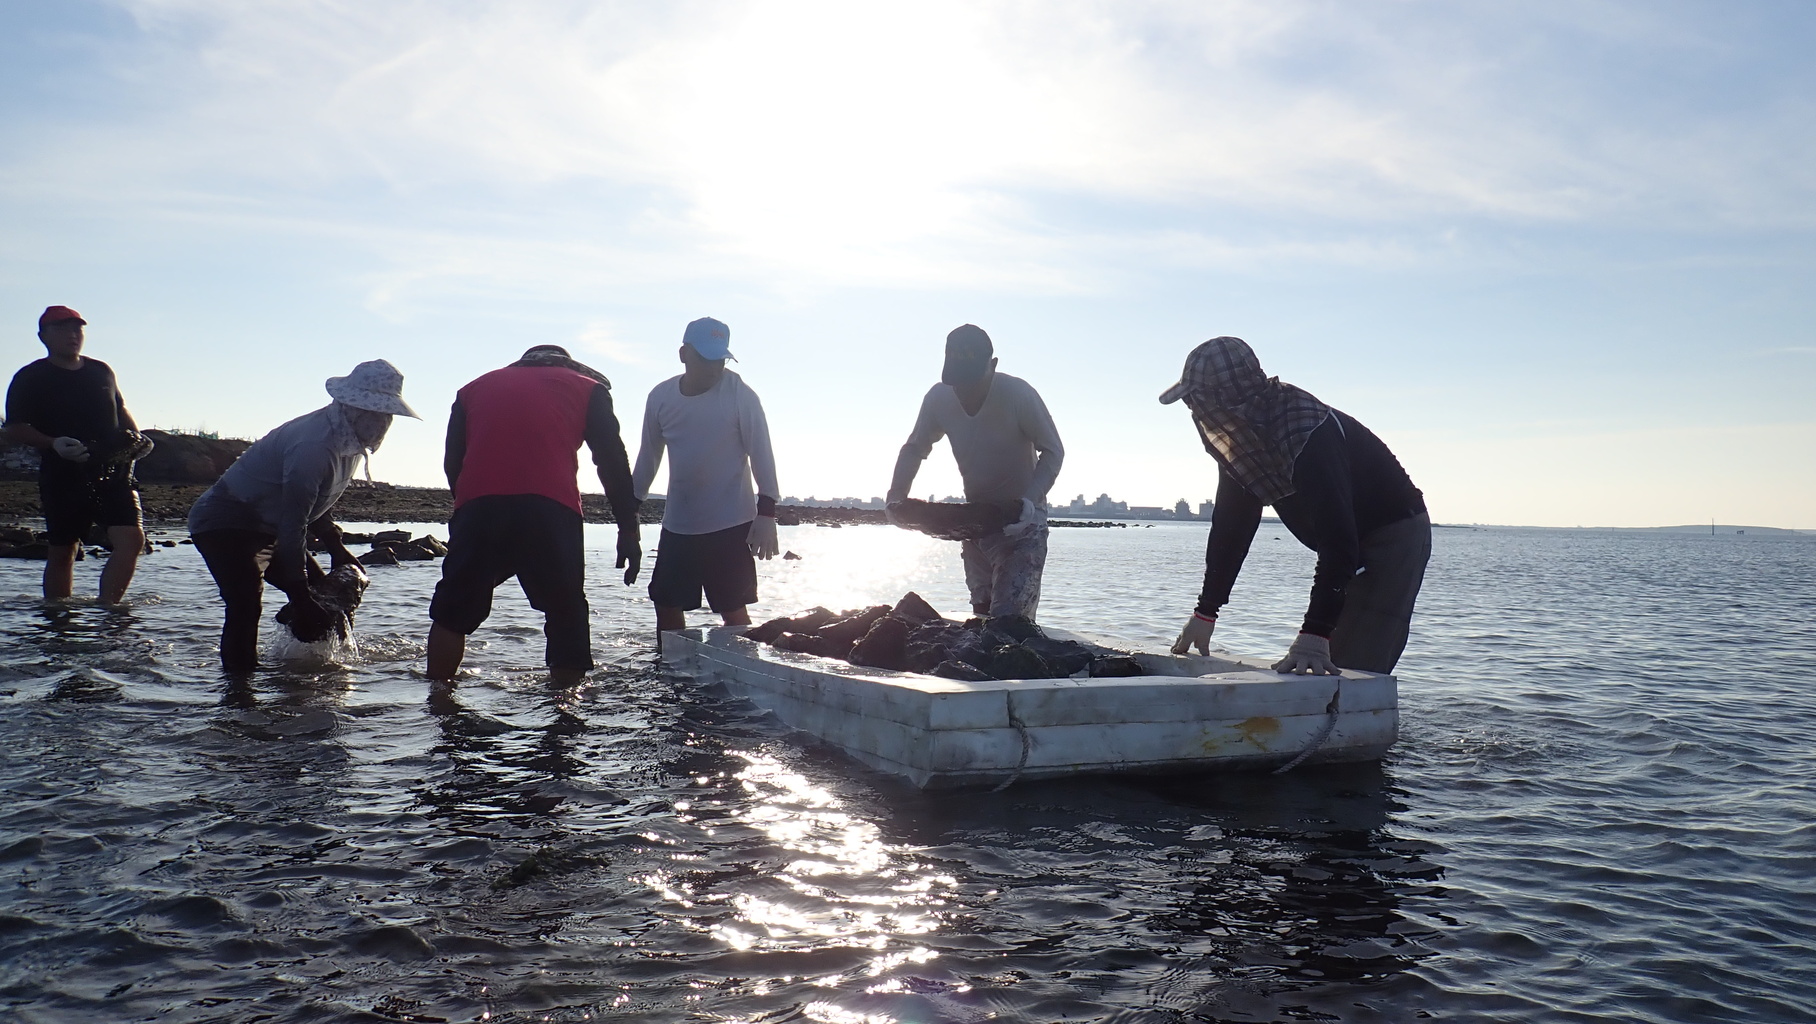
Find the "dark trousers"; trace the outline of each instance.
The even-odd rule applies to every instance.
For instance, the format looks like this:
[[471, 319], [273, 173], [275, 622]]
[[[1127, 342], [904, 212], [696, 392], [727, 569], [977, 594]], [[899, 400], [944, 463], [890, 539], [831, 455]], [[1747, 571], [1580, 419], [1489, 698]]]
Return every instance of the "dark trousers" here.
[[222, 667], [230, 672], [249, 672], [257, 667], [259, 621], [261, 616], [263, 586], [268, 578], [275, 541], [274, 535], [244, 529], [223, 529], [204, 532], [193, 537], [194, 544], [213, 577], [225, 606], [225, 617], [220, 647]]
[[1423, 513], [1377, 529], [1360, 540], [1363, 569], [1345, 588], [1345, 604], [1330, 638], [1332, 661], [1340, 667], [1383, 673], [1392, 672], [1408, 641], [1410, 622], [1431, 550], [1431, 529], [1429, 515]]
[[515, 575], [531, 607], [545, 614], [545, 662], [550, 668], [588, 670], [594, 667], [590, 643], [590, 609], [584, 593], [584, 555], [583, 520], [579, 513], [552, 498], [531, 494], [481, 496], [465, 502], [449, 522], [449, 551], [442, 564], [443, 576], [435, 590], [430, 609], [432, 623], [465, 636], [473, 633], [490, 614], [494, 590]]

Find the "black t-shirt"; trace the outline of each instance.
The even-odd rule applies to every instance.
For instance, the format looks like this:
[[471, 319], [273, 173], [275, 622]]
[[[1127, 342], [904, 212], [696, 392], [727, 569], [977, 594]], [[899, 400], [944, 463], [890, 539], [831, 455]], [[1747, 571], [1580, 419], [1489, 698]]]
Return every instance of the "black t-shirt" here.
[[[1302, 631], [1328, 637], [1342, 610], [1347, 584], [1361, 566], [1360, 540], [1378, 529], [1426, 511], [1423, 497], [1392, 453], [1376, 435], [1348, 415], [1332, 409], [1332, 415], [1313, 431], [1293, 464], [1294, 493], [1274, 504], [1279, 519], [1298, 540], [1319, 555]], [[1263, 504], [1226, 471], [1220, 473], [1207, 552], [1206, 575], [1197, 610], [1213, 616], [1228, 600], [1261, 519]]]
[[[99, 360], [83, 357], [82, 365], [73, 371], [57, 366], [45, 357], [26, 365], [15, 374], [7, 391], [5, 411], [7, 424], [27, 424], [52, 437], [72, 437], [93, 448], [113, 439], [120, 432], [124, 405], [112, 368]], [[81, 475], [81, 466], [46, 452], [42, 461], [46, 476]]]

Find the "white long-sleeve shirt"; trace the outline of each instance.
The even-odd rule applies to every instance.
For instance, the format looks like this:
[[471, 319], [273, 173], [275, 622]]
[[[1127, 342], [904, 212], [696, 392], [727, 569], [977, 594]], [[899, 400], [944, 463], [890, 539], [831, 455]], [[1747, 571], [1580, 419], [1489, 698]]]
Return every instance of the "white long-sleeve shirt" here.
[[777, 499], [780, 495], [767, 421], [758, 395], [728, 369], [711, 389], [697, 396], [682, 395], [680, 375], [660, 383], [649, 393], [644, 416], [641, 445], [632, 479], [637, 498], [647, 498], [667, 450], [671, 456], [663, 528], [673, 533], [695, 535], [714, 532], [752, 521], [756, 514], [756, 492]]
[[1048, 410], [1036, 390], [1023, 379], [995, 372], [987, 396], [975, 417], [965, 411], [953, 387], [943, 383], [934, 385], [925, 396], [911, 435], [901, 450], [889, 496], [891, 501], [905, 498], [921, 463], [942, 436], [949, 438], [968, 501], [1013, 501], [1025, 498], [1043, 504], [1064, 460], [1063, 446]]

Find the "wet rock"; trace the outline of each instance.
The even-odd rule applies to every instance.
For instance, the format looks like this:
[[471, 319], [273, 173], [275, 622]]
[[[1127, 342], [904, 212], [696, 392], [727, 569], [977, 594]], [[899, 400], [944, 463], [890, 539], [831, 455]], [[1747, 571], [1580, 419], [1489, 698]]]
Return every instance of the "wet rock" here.
[[908, 666], [906, 647], [910, 627], [908, 622], [893, 615], [887, 615], [875, 621], [865, 636], [853, 646], [849, 657], [853, 664], [899, 671], [906, 670]]
[[853, 644], [814, 634], [784, 633], [775, 642], [775, 646], [786, 650], [843, 660], [848, 657]]
[[821, 626], [838, 618], [837, 613], [823, 607], [817, 606], [796, 616], [773, 619], [745, 631], [744, 636], [760, 642], [773, 643], [775, 638], [787, 632], [804, 633], [815, 633]]
[[818, 631], [819, 636], [844, 644], [848, 647], [864, 637], [874, 623], [890, 613], [891, 609], [889, 605], [877, 605], [850, 614], [821, 626]]
[[929, 643], [910, 643], [905, 646], [905, 670], [929, 675], [942, 663], [947, 660], [947, 649], [939, 644]]
[[397, 566], [400, 560], [391, 546], [375, 546], [372, 550], [360, 557], [361, 563], [367, 567], [383, 565]]
[[1053, 678], [1057, 675], [1041, 656], [1024, 645], [1004, 645], [991, 652], [984, 670], [996, 679], [1034, 679]]
[[988, 681], [994, 678], [986, 672], [966, 663], [954, 660], [948, 660], [935, 667], [931, 674], [944, 678], [967, 681]]
[[408, 542], [410, 538], [408, 531], [400, 530], [387, 530], [372, 534], [372, 544], [400, 544]]
[[[308, 587], [310, 594], [320, 606], [330, 613], [329, 632], [344, 641], [351, 635], [355, 613], [370, 581], [357, 560], [336, 565], [331, 571], [310, 580]], [[298, 640], [309, 644], [324, 638], [316, 635], [305, 636], [298, 632], [297, 613], [294, 603], [287, 603], [277, 612], [276, 621], [286, 626]]]
[[940, 539], [967, 540], [998, 532], [1020, 516], [1021, 502], [928, 502], [915, 499], [905, 499], [890, 506], [892, 521], [900, 527], [921, 532]]
[[909, 592], [899, 600], [892, 611], [893, 615], [915, 625], [941, 619], [940, 613], [915, 592]]
[[1089, 667], [1094, 659], [1093, 652], [1083, 644], [1051, 638], [1043, 635], [1023, 641], [1023, 645], [1042, 659], [1056, 677], [1069, 677]]
[[803, 557], [791, 550], [785, 552], [782, 556], [784, 560], [799, 560]]
[[1032, 622], [1018, 618], [972, 619], [960, 624], [943, 618], [917, 594], [909, 593], [893, 607], [882, 605], [835, 614], [821, 607], [791, 618], [774, 619], [745, 631], [744, 637], [791, 651], [848, 660], [857, 665], [972, 680], [1065, 678], [1089, 674], [1109, 676], [1140, 675], [1142, 670], [1126, 653], [1097, 645], [1049, 637]]

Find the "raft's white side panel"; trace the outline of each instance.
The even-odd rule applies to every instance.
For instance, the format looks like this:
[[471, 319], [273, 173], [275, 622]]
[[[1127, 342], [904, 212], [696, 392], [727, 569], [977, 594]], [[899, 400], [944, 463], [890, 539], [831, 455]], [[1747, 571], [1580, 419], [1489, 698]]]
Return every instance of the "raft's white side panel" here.
[[[743, 639], [734, 628], [665, 632], [660, 636], [663, 660], [703, 681], [715, 681], [774, 714], [783, 723], [833, 745], [874, 768], [906, 778], [923, 789], [1095, 773], [1189, 771], [1228, 767], [1269, 767], [1286, 762], [1310, 745], [1326, 724], [1332, 695], [1341, 687], [1336, 722], [1309, 761], [1374, 760], [1397, 740], [1397, 683], [1393, 676], [1354, 672], [1338, 677], [1283, 676], [1242, 660], [1142, 656], [1144, 667], [1167, 673], [1124, 678], [968, 682], [858, 667], [828, 659], [784, 651]], [[1171, 674], [1209, 669], [1209, 675]]]

